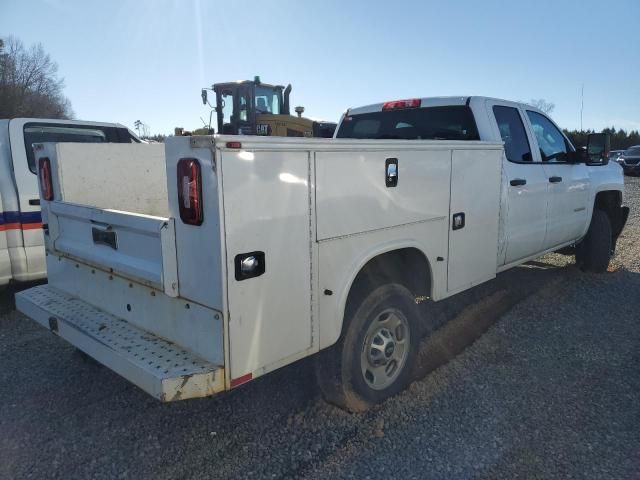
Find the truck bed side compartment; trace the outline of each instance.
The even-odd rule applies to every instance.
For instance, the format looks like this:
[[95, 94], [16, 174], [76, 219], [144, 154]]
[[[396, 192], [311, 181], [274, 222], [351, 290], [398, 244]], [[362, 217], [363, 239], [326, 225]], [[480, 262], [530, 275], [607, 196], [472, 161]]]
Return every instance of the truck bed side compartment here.
[[[223, 183], [227, 260], [228, 303], [229, 307], [230, 373], [231, 382], [252, 373], [254, 377], [307, 355], [317, 345], [317, 337], [314, 327], [311, 304], [312, 260], [312, 206], [310, 172], [310, 153], [305, 151], [225, 151], [220, 154]], [[263, 252], [265, 268], [263, 273], [253, 278], [241, 279], [235, 274], [238, 257], [251, 252]]]
[[[450, 162], [451, 154], [448, 148], [426, 149], [348, 152], [320, 152], [316, 153], [317, 197], [317, 233], [318, 241], [419, 222], [446, 218], [448, 209]], [[397, 186], [388, 186], [385, 180], [385, 168], [389, 161], [397, 163]]]
[[[502, 152], [498, 149], [471, 150], [457, 149], [452, 151], [451, 187], [447, 289], [449, 294], [453, 294], [495, 277], [498, 251], [498, 222], [500, 210], [500, 197]], [[455, 226], [456, 217], [462, 223]]]

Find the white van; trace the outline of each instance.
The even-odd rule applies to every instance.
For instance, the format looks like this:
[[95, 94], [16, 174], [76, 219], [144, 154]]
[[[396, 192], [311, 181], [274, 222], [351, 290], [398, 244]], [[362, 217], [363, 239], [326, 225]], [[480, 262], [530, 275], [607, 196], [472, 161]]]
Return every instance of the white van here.
[[46, 277], [46, 268], [44, 258], [44, 246], [41, 224], [40, 204], [34, 155], [31, 147], [33, 143], [49, 142], [104, 143], [137, 143], [141, 141], [129, 130], [121, 124], [29, 118], [0, 119], [0, 285], [4, 285], [12, 281], [31, 281]]

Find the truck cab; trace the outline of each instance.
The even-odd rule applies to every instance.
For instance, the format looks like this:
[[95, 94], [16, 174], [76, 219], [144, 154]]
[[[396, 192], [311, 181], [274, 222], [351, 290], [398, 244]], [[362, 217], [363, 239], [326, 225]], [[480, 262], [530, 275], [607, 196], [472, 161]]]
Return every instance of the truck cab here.
[[46, 274], [44, 245], [41, 227], [40, 201], [38, 189], [37, 170], [32, 144], [39, 142], [120, 143], [141, 142], [138, 138], [124, 126], [117, 124], [64, 120], [30, 118], [0, 119], [0, 286], [13, 281], [31, 281], [44, 278]]

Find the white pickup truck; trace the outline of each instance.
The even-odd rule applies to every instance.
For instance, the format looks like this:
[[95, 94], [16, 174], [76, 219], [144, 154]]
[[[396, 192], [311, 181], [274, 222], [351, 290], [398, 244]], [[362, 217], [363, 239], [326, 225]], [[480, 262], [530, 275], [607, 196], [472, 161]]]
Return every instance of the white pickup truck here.
[[605, 136], [591, 136], [587, 154], [579, 154], [546, 115], [526, 105], [480, 97], [410, 99], [349, 110], [342, 119], [334, 139], [270, 138], [238, 136], [171, 137], [164, 145], [106, 145], [36, 144], [50, 284], [19, 293], [15, 299], [21, 311], [162, 401], [205, 396], [233, 388], [287, 364], [317, 353], [319, 382], [328, 400], [351, 410], [361, 410], [399, 391], [409, 383], [425, 317], [420, 303], [438, 301], [495, 277], [497, 273], [551, 251], [573, 246], [584, 271], [604, 272], [629, 210], [622, 206], [623, 180], [621, 166], [607, 163]]
[[16, 118], [14, 119], [0, 119], [0, 286], [13, 282], [33, 281], [46, 277], [44, 240], [42, 234], [36, 166], [32, 144], [41, 142], [128, 143], [141, 141], [123, 125], [116, 124], [66, 120], [35, 118]]

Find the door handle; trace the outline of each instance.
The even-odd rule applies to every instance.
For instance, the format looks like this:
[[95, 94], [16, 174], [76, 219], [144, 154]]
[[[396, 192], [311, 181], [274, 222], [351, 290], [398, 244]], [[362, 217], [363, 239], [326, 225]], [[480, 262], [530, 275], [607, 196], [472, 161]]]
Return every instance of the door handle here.
[[452, 230], [458, 230], [464, 228], [465, 224], [465, 214], [464, 212], [460, 212], [452, 215]]
[[100, 229], [92, 226], [92, 238], [94, 243], [104, 245], [110, 247], [117, 251], [118, 247], [117, 235], [115, 231], [112, 231], [110, 227], [106, 229]]
[[385, 181], [386, 187], [396, 187], [398, 183], [398, 158], [387, 158], [385, 162]]
[[527, 182], [526, 179], [515, 178], [517, 179], [511, 179], [510, 184], [512, 186], [521, 186], [526, 185]]
[[549, 178], [549, 182], [552, 183], [558, 183], [562, 182], [562, 177], [558, 176], [553, 176]]
[[40, 199], [29, 199], [28, 204], [31, 206], [39, 206], [40, 204]]

